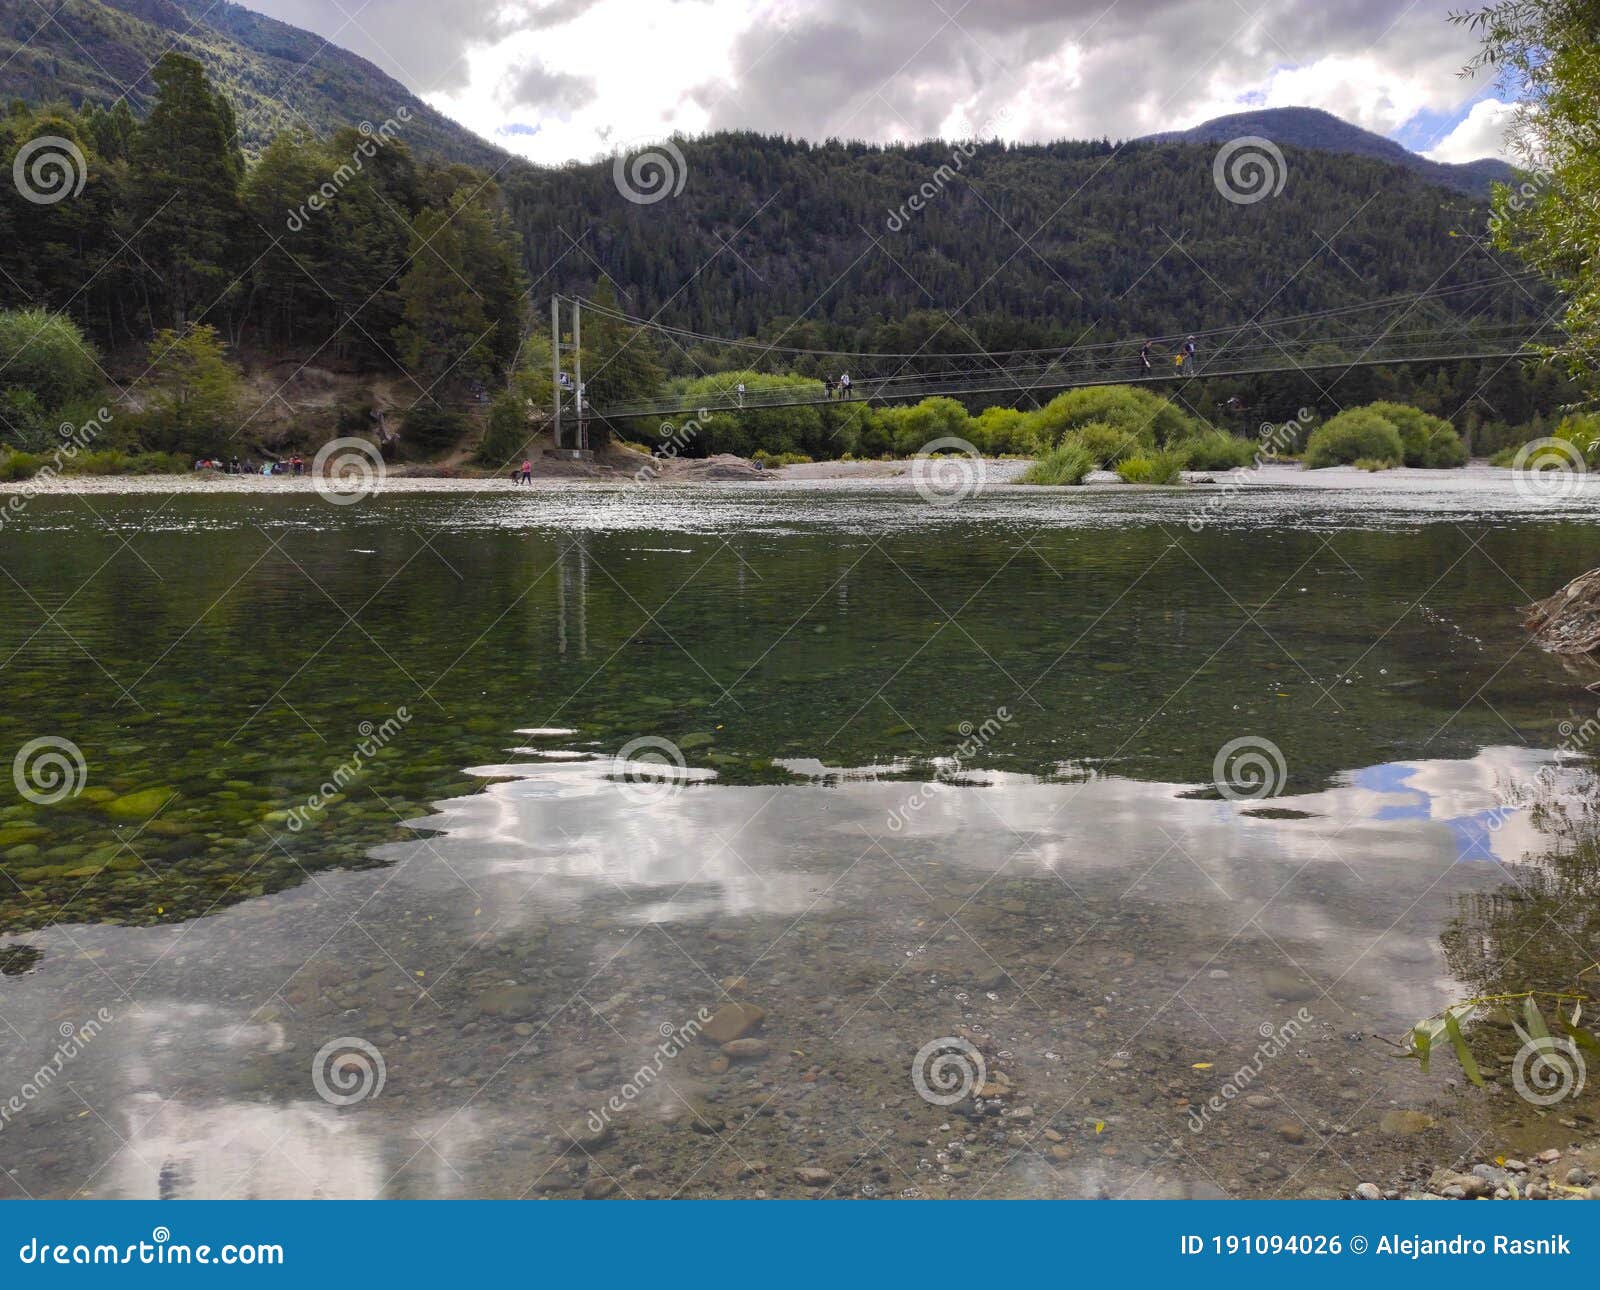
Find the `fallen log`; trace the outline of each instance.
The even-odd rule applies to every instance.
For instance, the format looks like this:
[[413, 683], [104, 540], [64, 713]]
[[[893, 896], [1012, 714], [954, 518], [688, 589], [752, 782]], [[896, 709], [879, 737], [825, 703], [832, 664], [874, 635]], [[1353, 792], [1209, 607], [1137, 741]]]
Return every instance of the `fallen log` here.
[[1567, 655], [1593, 654], [1600, 650], [1600, 568], [1579, 576], [1552, 595], [1524, 608], [1524, 624], [1539, 646], [1552, 653]]

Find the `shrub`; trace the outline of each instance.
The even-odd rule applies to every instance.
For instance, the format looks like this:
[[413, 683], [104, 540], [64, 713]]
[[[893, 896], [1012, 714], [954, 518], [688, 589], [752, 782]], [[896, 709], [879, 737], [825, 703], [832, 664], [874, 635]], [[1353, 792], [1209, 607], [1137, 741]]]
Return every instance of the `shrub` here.
[[1391, 460], [1368, 458], [1360, 458], [1352, 464], [1357, 468], [1369, 472], [1375, 472], [1392, 469], [1397, 465]]
[[1134, 435], [1103, 422], [1092, 422], [1070, 433], [1064, 440], [1079, 443], [1101, 468], [1110, 468], [1140, 450], [1141, 443]]
[[528, 424], [523, 400], [516, 394], [508, 391], [497, 396], [490, 408], [487, 427], [477, 453], [480, 462], [498, 470], [518, 463], [527, 456], [531, 436]]
[[1367, 409], [1352, 409], [1339, 414], [1317, 428], [1310, 436], [1303, 457], [1305, 468], [1316, 469], [1342, 464], [1352, 464], [1361, 459], [1385, 460], [1397, 465], [1404, 460], [1404, 450], [1399, 430], [1388, 419]]
[[1156, 448], [1194, 433], [1199, 427], [1197, 422], [1175, 405], [1146, 390], [1128, 386], [1104, 386], [1075, 389], [1059, 395], [1030, 417], [1030, 425], [1036, 445], [1042, 450], [1060, 442], [1065, 435], [1094, 423], [1103, 423], [1133, 436], [1142, 448]]
[[70, 319], [38, 307], [18, 310], [0, 310], [0, 387], [32, 392], [47, 413], [75, 399], [90, 398], [102, 385], [96, 350]]
[[1366, 405], [1364, 410], [1378, 414], [1391, 423], [1399, 431], [1402, 443], [1404, 465], [1429, 468], [1450, 468], [1466, 465], [1468, 455], [1465, 447], [1453, 426], [1447, 421], [1409, 405], [1381, 401]]
[[239, 383], [238, 373], [225, 358], [225, 346], [211, 325], [191, 325], [181, 333], [168, 329], [158, 332], [149, 347], [149, 369], [142, 383], [147, 406], [139, 428], [148, 448], [194, 456], [215, 450], [237, 431], [233, 423]]
[[433, 405], [421, 404], [409, 411], [405, 418], [402, 437], [405, 445], [416, 454], [426, 456], [438, 455], [451, 449], [460, 441], [467, 427], [467, 417], [462, 412]]
[[775, 468], [789, 465], [802, 464], [810, 464], [813, 459], [805, 454], [789, 452], [781, 453], [773, 453], [763, 449], [758, 449], [752, 456], [752, 460], [758, 463], [764, 468]]
[[996, 406], [984, 409], [978, 417], [971, 420], [969, 427], [972, 442], [985, 453], [994, 456], [1029, 452], [1032, 446], [1028, 413], [1010, 407]]
[[1175, 447], [1185, 453], [1188, 468], [1194, 470], [1222, 470], [1250, 466], [1255, 459], [1256, 447], [1250, 442], [1222, 430], [1208, 429], [1180, 443]]
[[1126, 459], [1116, 467], [1116, 472], [1123, 482], [1133, 484], [1170, 485], [1181, 483], [1185, 460], [1185, 453], [1180, 447], [1149, 452]]
[[1029, 467], [1018, 479], [1018, 483], [1053, 486], [1082, 484], [1086, 476], [1097, 467], [1092, 454], [1079, 443], [1069, 440], [1051, 449]]
[[43, 466], [43, 459], [33, 454], [25, 452], [0, 453], [0, 482], [11, 482], [29, 479]]

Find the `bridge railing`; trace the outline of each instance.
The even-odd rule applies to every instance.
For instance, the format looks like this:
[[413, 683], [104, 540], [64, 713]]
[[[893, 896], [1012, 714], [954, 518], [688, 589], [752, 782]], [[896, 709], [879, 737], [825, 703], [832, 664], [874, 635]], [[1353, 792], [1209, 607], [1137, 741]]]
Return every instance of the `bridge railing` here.
[[1026, 362], [1004, 362], [1001, 354], [988, 363], [966, 358], [962, 369], [935, 373], [902, 371], [854, 378], [848, 394], [837, 388], [830, 392], [821, 380], [779, 387], [749, 388], [741, 396], [733, 384], [691, 400], [683, 398], [658, 399], [593, 408], [590, 415], [608, 419], [683, 417], [712, 412], [844, 403], [907, 403], [934, 396], [1008, 395], [1016, 399], [1031, 393], [1102, 384], [1172, 384], [1198, 379], [1298, 371], [1306, 373], [1354, 367], [1531, 356], [1558, 337], [1555, 328], [1530, 328], [1524, 325], [1468, 328], [1355, 336], [1280, 338], [1242, 329], [1230, 335], [1210, 336], [1194, 358], [1179, 365], [1171, 353], [1153, 354], [1147, 369], [1137, 346], [1063, 350], [1058, 356], [1031, 355]]

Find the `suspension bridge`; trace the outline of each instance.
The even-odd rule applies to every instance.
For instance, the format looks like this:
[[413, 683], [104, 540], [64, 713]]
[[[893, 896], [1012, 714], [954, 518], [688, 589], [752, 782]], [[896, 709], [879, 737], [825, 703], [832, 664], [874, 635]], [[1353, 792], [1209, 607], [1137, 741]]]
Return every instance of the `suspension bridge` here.
[[[1011, 401], [1077, 387], [1111, 384], [1172, 385], [1196, 380], [1278, 373], [1313, 374], [1367, 367], [1533, 357], [1561, 339], [1560, 329], [1537, 294], [1535, 274], [1502, 272], [1498, 277], [1268, 320], [1255, 320], [1181, 334], [1011, 351], [909, 352], [834, 351], [707, 335], [585, 302], [568, 301], [578, 309], [676, 348], [694, 365], [690, 347], [725, 349], [743, 372], [773, 369], [788, 377], [798, 369], [851, 378], [848, 393], [818, 377], [738, 390], [738, 372], [722, 371], [726, 378], [695, 395], [583, 406], [583, 419], [669, 418], [708, 412], [819, 405], [842, 401], [873, 404], [908, 403], [934, 396], [995, 396]], [[1512, 287], [1524, 293], [1528, 310], [1542, 315], [1519, 322], [1482, 320], [1497, 299]], [[1176, 361], [1191, 338], [1195, 345], [1194, 357]]]

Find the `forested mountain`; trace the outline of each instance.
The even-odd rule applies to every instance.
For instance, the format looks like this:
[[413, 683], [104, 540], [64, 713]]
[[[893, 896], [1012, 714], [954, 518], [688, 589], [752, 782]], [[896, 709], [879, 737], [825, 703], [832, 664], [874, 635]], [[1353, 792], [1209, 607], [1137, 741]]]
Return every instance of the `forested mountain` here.
[[[1279, 194], [1248, 205], [1228, 201], [1212, 180], [1213, 146], [1200, 144], [1083, 142], [885, 147], [729, 133], [678, 142], [684, 161], [682, 191], [648, 205], [624, 199], [610, 164], [515, 169], [501, 184], [540, 291], [582, 289], [601, 269], [615, 279], [629, 311], [718, 335], [785, 335], [785, 345], [907, 351], [941, 325], [932, 349], [1008, 348], [1164, 334], [1329, 308], [1500, 273], [1482, 242], [1486, 212], [1469, 199], [1380, 160], [1320, 150], [1285, 148], [1289, 176]], [[1504, 318], [1537, 317], [1541, 302], [1509, 286], [1495, 306]]]
[[234, 106], [243, 149], [252, 154], [279, 132], [300, 127], [325, 136], [340, 127], [367, 121], [377, 127], [404, 106], [412, 116], [404, 132], [414, 151], [424, 158], [493, 167], [505, 162], [505, 153], [431, 108], [376, 66], [313, 34], [222, 0], [52, 0], [47, 7], [30, 0], [0, 0], [0, 99], [108, 105], [124, 95], [137, 116], [146, 113], [156, 91], [149, 72], [169, 49], [196, 58]]
[[1438, 163], [1412, 152], [1389, 138], [1356, 126], [1326, 111], [1303, 107], [1252, 110], [1225, 115], [1185, 130], [1146, 135], [1146, 141], [1218, 144], [1245, 136], [1263, 137], [1277, 144], [1367, 157], [1408, 170], [1424, 179], [1478, 197], [1486, 197], [1493, 182], [1508, 182], [1515, 171], [1509, 164], [1490, 157], [1463, 164]]
[[[87, 166], [72, 200], [39, 202], [0, 184], [0, 306], [65, 309], [108, 351], [140, 351], [156, 329], [210, 324], [245, 357], [298, 357], [405, 374], [428, 399], [471, 397], [506, 374], [523, 337], [543, 327], [550, 293], [591, 294], [608, 278], [624, 311], [708, 334], [776, 340], [797, 349], [946, 353], [1123, 341], [1324, 310], [1502, 275], [1484, 240], [1487, 212], [1478, 200], [1430, 181], [1426, 168], [1323, 146], [1364, 134], [1320, 113], [1289, 114], [1319, 147], [1286, 142], [1283, 188], [1255, 202], [1231, 201], [1213, 176], [1217, 145], [1199, 142], [930, 143], [892, 147], [731, 132], [662, 144], [668, 192], [643, 202], [623, 159], [542, 168], [505, 156], [431, 113], [373, 67], [286, 26], [210, 0], [64, 0], [52, 38], [8, 0], [0, 0], [0, 31], [31, 41], [9, 53], [0, 88], [23, 96], [0, 121], [0, 169], [9, 174], [22, 149], [45, 136], [71, 139]], [[1502, 363], [1486, 396], [1477, 363], [1357, 377], [1370, 397], [1413, 397], [1451, 417], [1477, 398], [1493, 420], [1518, 425], [1553, 400]], [[640, 371], [680, 377], [742, 365], [749, 353], [688, 343], [657, 345]], [[1494, 321], [1542, 320], [1551, 306], [1538, 290], [1510, 281], [1483, 310]], [[1216, 393], [1297, 404], [1304, 382], [1267, 378]], [[766, 365], [821, 376], [826, 359], [776, 355]], [[414, 118], [392, 133], [353, 128], [409, 106]], [[177, 46], [151, 69], [144, 61], [168, 42]], [[125, 96], [105, 81], [124, 78], [138, 90]]]

